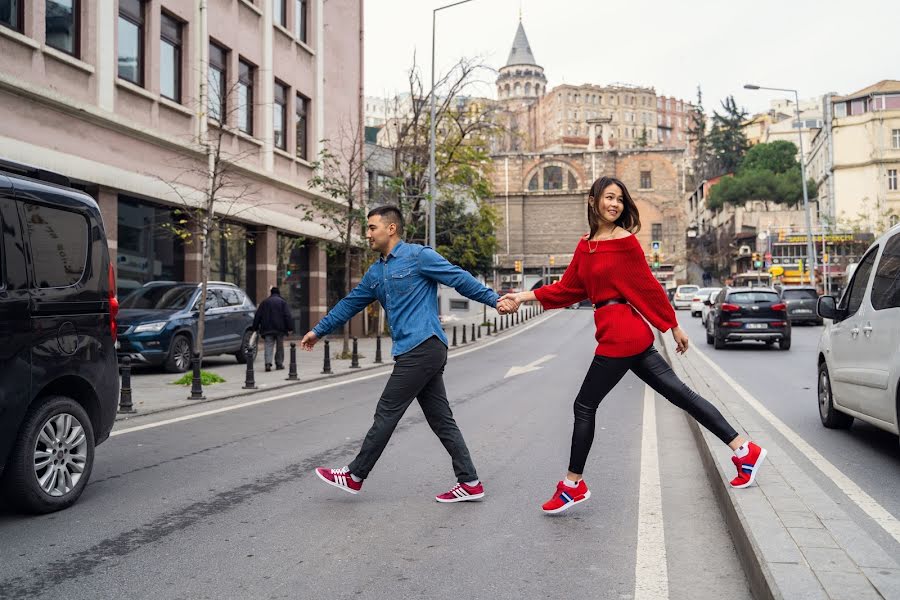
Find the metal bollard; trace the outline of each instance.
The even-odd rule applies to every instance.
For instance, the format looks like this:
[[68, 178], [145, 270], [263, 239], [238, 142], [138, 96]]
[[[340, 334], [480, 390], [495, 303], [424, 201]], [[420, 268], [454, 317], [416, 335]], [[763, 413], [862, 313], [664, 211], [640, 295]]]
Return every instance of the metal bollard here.
[[520, 315], [518, 311], [514, 314], [513, 320], [514, 318], [514, 325], [516, 325], [520, 324], [521, 320], [520, 319]]
[[199, 354], [195, 353], [192, 356], [192, 371], [193, 375], [192, 382], [191, 395], [187, 398], [190, 400], [204, 400], [202, 387], [200, 359]]
[[478, 336], [477, 334], [478, 339], [481, 339], [482, 333], [483, 324], [479, 324], [478, 327], [477, 332]]
[[244, 349], [246, 367], [245, 378], [245, 382], [241, 389], [256, 389], [254, 367], [255, 353], [251, 350], [251, 346], [248, 344]]
[[358, 352], [358, 338], [353, 336], [353, 344], [351, 362], [350, 368], [360, 368]]
[[121, 386], [118, 413], [123, 414], [131, 414], [137, 412], [133, 407], [131, 384], [131, 360], [129, 356], [125, 356], [122, 360], [121, 371]]
[[467, 329], [464, 325], [462, 328], [462, 345], [465, 345], [467, 342]]
[[457, 346], [457, 327], [453, 326], [452, 344], [453, 348]]
[[490, 322], [485, 323], [487, 324], [483, 324], [486, 328], [486, 336], [490, 336], [491, 334], [491, 326]]
[[496, 335], [498, 334], [498, 321], [497, 317], [494, 317], [493, 322], [493, 334]]
[[323, 368], [322, 374], [332, 374], [330, 354], [330, 342], [326, 339], [324, 342], [324, 352], [325, 350]]
[[295, 381], [299, 379], [297, 369], [297, 364], [296, 343], [292, 342], [290, 344], [290, 356], [289, 371], [288, 376], [285, 380]]
[[380, 335], [376, 335], [376, 351], [375, 358], [374, 362], [378, 364], [383, 362], [382, 358], [381, 337]]
[[475, 323], [472, 323], [471, 330], [471, 340], [474, 342], [476, 339], [476, 328]]

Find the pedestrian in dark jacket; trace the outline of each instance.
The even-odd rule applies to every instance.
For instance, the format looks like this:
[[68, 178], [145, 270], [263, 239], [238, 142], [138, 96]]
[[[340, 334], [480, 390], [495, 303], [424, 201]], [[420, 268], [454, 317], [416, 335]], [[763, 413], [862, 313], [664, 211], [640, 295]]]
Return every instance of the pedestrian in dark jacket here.
[[274, 357], [275, 368], [279, 370], [284, 369], [284, 336], [293, 332], [293, 321], [288, 303], [281, 297], [279, 288], [273, 286], [270, 291], [270, 296], [260, 303], [257, 309], [253, 325], [253, 330], [258, 332], [264, 339], [264, 348], [265, 370], [271, 371]]

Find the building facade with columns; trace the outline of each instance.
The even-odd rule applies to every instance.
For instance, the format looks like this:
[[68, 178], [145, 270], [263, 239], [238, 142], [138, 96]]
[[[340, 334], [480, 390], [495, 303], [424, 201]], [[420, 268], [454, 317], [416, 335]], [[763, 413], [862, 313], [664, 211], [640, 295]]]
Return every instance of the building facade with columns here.
[[[303, 219], [302, 207], [310, 204], [309, 183], [322, 140], [337, 137], [344, 126], [362, 119], [363, 3], [352, 0], [205, 0], [130, 0], [64, 3], [34, 0], [0, 16], [0, 157], [61, 173], [99, 202], [115, 264], [120, 295], [153, 280], [197, 281], [200, 277], [200, 248], [169, 231], [183, 200], [175, 190], [203, 189], [202, 180], [189, 175], [207, 160], [199, 141], [223, 119], [231, 126], [223, 139], [224, 154], [233, 157], [234, 180], [253, 192], [229, 208], [224, 231], [211, 236], [211, 278], [240, 284], [257, 303], [267, 296], [269, 287], [278, 284], [293, 306], [298, 332], [316, 322], [329, 308], [327, 244], [336, 237], [325, 226]], [[202, 103], [202, 83], [208, 83], [208, 102]]]

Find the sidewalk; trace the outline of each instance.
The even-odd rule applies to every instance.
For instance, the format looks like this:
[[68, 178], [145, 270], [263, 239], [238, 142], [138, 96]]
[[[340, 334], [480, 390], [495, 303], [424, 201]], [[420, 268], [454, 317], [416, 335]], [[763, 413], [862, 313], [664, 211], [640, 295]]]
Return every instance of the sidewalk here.
[[[323, 374], [325, 340], [318, 342], [311, 353], [300, 349], [298, 337], [285, 341], [285, 369], [265, 372], [263, 361], [263, 344], [261, 340], [254, 364], [255, 391], [243, 389], [246, 375], [246, 365], [238, 364], [232, 355], [224, 355], [204, 358], [202, 371], [215, 373], [225, 379], [224, 383], [203, 386], [204, 400], [189, 400], [191, 385], [174, 385], [173, 382], [181, 378], [182, 374], [168, 373], [158, 369], [133, 369], [131, 378], [132, 400], [135, 414], [117, 414], [117, 420], [124, 420], [198, 404], [283, 388], [289, 386], [358, 373], [393, 365], [391, 354], [392, 343], [389, 337], [382, 337], [382, 364], [376, 363], [376, 339], [372, 337], [358, 339], [359, 368], [350, 368], [351, 360], [334, 358], [342, 351], [342, 335], [327, 336], [330, 343], [331, 365], [332, 375]], [[463, 346], [463, 328], [466, 332], [466, 347], [472, 347], [472, 326], [475, 325], [476, 343], [494, 339], [493, 328], [489, 337], [486, 326], [479, 329], [480, 317], [462, 320], [453, 320], [442, 324], [453, 352], [453, 327], [457, 329], [457, 347]], [[506, 329], [502, 318], [493, 310], [488, 310], [488, 322], [493, 323], [496, 316], [499, 337], [526, 324], [526, 307], [522, 307], [518, 317], [519, 323]], [[288, 381], [291, 342], [296, 343], [298, 381]], [[531, 307], [536, 317], [538, 308]], [[515, 317], [511, 316], [510, 321], [515, 322]], [[352, 351], [352, 338], [349, 345]]]
[[[835, 470], [802, 440], [793, 436], [787, 428], [745, 391], [714, 369], [694, 348], [685, 355], [670, 361], [677, 374], [692, 388], [715, 405], [736, 428], [768, 449], [768, 456], [757, 480], [758, 485], [742, 490], [731, 489], [729, 482], [735, 472], [729, 453], [717, 438], [688, 417], [706, 469], [755, 597], [777, 599], [849, 599], [856, 600], [900, 598], [900, 544], [889, 520], [872, 518], [877, 508], [866, 504], [863, 491], [851, 492], [855, 485]], [[818, 467], [834, 482], [839, 493], [846, 494], [836, 502], [808, 473]], [[882, 538], [881, 545], [844, 509], [859, 503], [867, 527]], [[799, 466], [786, 450], [793, 443], [810, 461]], [[661, 344], [669, 357], [676, 357], [672, 337], [665, 335]]]

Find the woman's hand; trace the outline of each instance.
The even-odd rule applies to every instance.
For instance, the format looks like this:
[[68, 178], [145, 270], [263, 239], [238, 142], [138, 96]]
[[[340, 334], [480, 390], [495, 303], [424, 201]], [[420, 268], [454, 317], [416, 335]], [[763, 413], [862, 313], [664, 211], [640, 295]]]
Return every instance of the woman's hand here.
[[672, 329], [672, 334], [676, 344], [676, 353], [683, 354], [688, 350], [689, 343], [689, 339], [686, 333], [682, 330], [680, 326], [677, 326]]

